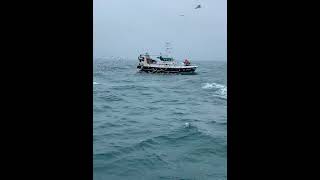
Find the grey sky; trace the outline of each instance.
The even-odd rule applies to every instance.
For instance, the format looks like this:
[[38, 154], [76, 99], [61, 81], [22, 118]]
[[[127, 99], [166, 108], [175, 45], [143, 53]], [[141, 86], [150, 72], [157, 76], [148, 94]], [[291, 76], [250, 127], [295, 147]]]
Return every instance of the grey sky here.
[[[94, 57], [108, 57], [112, 56], [132, 59], [136, 59], [139, 54], [147, 52], [151, 54], [158, 54], [164, 51], [165, 42], [171, 42], [173, 50], [172, 55], [178, 59], [185, 58], [189, 58], [192, 60], [221, 60], [226, 61], [227, 45], [227, 0], [93, 0], [94, 4], [93, 14], [94, 18], [94, 27], [93, 31], [94, 47]], [[200, 1], [202, 8], [198, 9], [194, 9]]]

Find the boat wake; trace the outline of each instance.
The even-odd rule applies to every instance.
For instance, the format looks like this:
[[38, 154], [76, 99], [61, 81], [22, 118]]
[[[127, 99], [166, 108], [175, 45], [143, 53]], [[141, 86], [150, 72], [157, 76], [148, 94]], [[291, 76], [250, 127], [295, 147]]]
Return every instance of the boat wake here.
[[201, 87], [204, 89], [213, 89], [215, 92], [214, 96], [221, 97], [219, 98], [227, 99], [227, 87], [223, 85], [215, 83], [206, 83]]

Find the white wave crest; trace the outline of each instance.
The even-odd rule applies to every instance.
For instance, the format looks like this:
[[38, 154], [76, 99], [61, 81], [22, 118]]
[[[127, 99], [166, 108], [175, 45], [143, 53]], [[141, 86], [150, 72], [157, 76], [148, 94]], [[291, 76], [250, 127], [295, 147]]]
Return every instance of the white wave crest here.
[[227, 99], [227, 87], [223, 85], [215, 83], [206, 83], [201, 87], [204, 89], [214, 89], [215, 91], [215, 95], [213, 96], [217, 96], [222, 98]]
[[97, 82], [93, 82], [93, 85], [98, 85], [101, 84]]

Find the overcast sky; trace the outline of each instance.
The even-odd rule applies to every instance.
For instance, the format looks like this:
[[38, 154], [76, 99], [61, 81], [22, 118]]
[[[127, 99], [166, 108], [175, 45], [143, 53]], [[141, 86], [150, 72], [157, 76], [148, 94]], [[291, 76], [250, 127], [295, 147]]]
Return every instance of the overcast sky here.
[[[187, 58], [194, 60], [207, 60], [226, 61], [227, 54], [227, 0], [93, 0], [94, 4], [93, 14], [94, 18], [94, 27], [93, 31], [94, 47], [94, 57], [120, 57], [132, 59], [136, 59], [139, 54], [147, 52], [150, 54], [158, 54], [165, 51], [165, 42], [171, 42], [172, 54], [176, 59]], [[199, 2], [203, 8], [198, 9], [194, 9]]]

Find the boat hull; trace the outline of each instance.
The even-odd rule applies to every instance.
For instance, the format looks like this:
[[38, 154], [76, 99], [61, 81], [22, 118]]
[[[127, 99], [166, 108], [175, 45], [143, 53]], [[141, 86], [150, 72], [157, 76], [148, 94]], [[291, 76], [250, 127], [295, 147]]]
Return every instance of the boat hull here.
[[191, 73], [195, 72], [195, 71], [197, 67], [193, 66], [187, 67], [187, 66], [182, 68], [170, 67], [155, 67], [141, 66], [137, 66], [138, 69], [140, 69], [140, 71], [150, 73]]

